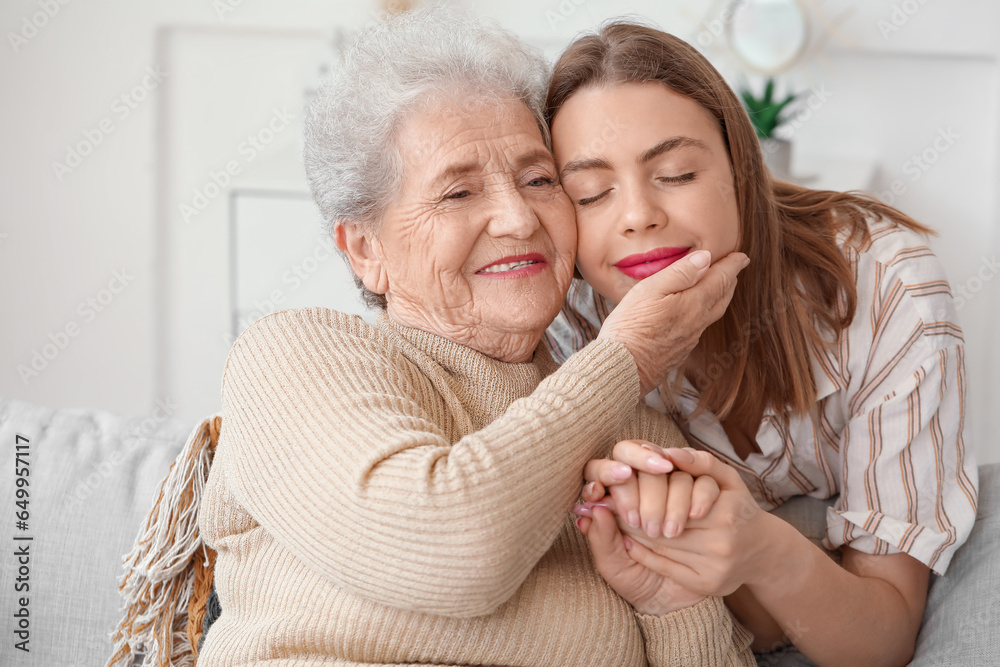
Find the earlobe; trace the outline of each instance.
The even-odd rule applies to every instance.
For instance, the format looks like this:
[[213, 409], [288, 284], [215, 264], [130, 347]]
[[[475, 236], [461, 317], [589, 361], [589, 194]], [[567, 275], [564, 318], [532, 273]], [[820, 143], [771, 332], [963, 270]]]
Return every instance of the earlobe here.
[[389, 286], [389, 282], [382, 258], [381, 248], [377, 238], [366, 233], [362, 225], [337, 222], [334, 227], [334, 240], [337, 247], [345, 253], [355, 274], [359, 277], [367, 288], [376, 294], [387, 294]]

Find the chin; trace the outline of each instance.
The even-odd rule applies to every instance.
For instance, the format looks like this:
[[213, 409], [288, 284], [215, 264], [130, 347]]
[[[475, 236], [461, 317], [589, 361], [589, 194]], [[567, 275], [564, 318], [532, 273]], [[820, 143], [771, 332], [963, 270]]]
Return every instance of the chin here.
[[490, 296], [491, 314], [495, 316], [491, 318], [498, 328], [513, 333], [527, 333], [537, 330], [542, 333], [556, 317], [563, 306], [568, 285], [562, 286], [556, 281], [546, 281], [546, 284], [522, 285], [503, 293], [495, 293]]
[[497, 329], [502, 329], [512, 334], [535, 334], [540, 337], [557, 316], [562, 306], [562, 301], [553, 305], [544, 305], [535, 303], [515, 305], [504, 312], [505, 320]]

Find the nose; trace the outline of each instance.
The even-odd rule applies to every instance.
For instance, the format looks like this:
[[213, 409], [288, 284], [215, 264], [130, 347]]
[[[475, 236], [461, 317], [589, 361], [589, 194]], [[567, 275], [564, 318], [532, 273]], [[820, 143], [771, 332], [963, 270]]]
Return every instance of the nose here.
[[529, 239], [541, 225], [534, 210], [515, 186], [496, 193], [494, 199], [494, 205], [490, 213], [490, 219], [487, 230], [490, 235], [496, 237], [509, 236], [519, 240]]
[[640, 187], [626, 189], [623, 193], [621, 214], [619, 220], [619, 232], [629, 236], [639, 232], [661, 228], [667, 224], [667, 216], [665, 211], [659, 203], [655, 201], [651, 193]]

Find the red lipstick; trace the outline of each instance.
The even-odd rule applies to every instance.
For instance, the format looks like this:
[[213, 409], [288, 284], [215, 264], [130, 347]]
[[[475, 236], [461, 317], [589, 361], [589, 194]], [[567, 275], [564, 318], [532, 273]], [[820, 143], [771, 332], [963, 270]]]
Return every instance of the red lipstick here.
[[688, 247], [662, 247], [643, 253], [630, 255], [618, 261], [614, 266], [627, 276], [636, 280], [641, 280], [658, 272], [686, 255], [692, 248]]

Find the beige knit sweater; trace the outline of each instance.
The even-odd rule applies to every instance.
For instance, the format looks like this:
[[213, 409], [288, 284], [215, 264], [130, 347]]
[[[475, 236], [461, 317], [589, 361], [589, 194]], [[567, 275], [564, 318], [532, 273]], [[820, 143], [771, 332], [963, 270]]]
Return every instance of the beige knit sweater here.
[[582, 466], [622, 437], [643, 437], [666, 444], [679, 442], [676, 427], [659, 414], [637, 405], [638, 374], [628, 349], [612, 341], [596, 341], [558, 368], [542, 345], [528, 364], [503, 363], [438, 336], [396, 325], [383, 316], [377, 327], [325, 308], [280, 311], [258, 321], [240, 336], [229, 355], [223, 379], [223, 427], [199, 517], [202, 536], [219, 553], [214, 575], [223, 613], [208, 634], [198, 665], [382, 665], [387, 664], [591, 666], [753, 664], [749, 633], [733, 621], [719, 597], [662, 617], [639, 615], [607, 586], [594, 569], [588, 547], [567, 513], [580, 492]]

